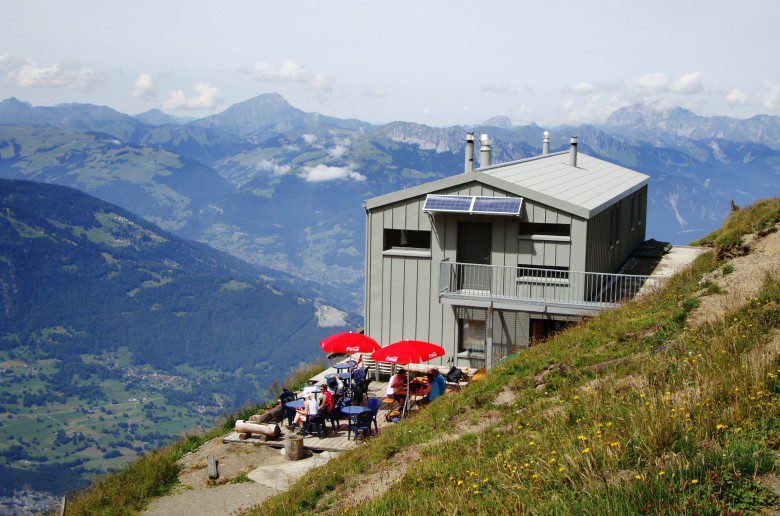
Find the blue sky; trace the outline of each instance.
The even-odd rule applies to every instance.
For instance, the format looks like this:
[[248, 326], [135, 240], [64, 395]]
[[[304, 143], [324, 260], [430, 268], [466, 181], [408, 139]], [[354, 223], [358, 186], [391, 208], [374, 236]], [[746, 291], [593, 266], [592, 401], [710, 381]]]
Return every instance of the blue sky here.
[[639, 101], [662, 107], [681, 105], [700, 113], [747, 117], [757, 113], [780, 114], [780, 61], [777, 57], [780, 1], [637, 2], [613, 1], [462, 2], [453, 0], [416, 2], [300, 1], [269, 2], [135, 1], [129, 2], [0, 0], [0, 98], [12, 96], [35, 103], [92, 102], [134, 113], [157, 107], [180, 115], [203, 116], [260, 93], [277, 91], [301, 109], [377, 122], [408, 120], [437, 125], [478, 122], [497, 114], [505, 114], [517, 123], [599, 122], [616, 108]]

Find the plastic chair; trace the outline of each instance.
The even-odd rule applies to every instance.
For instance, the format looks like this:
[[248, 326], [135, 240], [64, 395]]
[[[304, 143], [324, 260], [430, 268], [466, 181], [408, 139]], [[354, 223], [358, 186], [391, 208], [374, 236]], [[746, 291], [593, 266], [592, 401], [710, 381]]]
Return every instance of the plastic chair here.
[[338, 429], [340, 425], [340, 410], [336, 404], [332, 410], [327, 408], [321, 412], [323, 421], [329, 421], [334, 432], [335, 433]]
[[323, 439], [322, 432], [324, 428], [324, 423], [323, 414], [319, 413], [315, 415], [308, 415], [304, 424], [304, 431], [310, 433], [311, 433], [311, 426], [314, 425], [318, 438]]
[[366, 411], [358, 414], [355, 419], [354, 423], [352, 425], [352, 430], [354, 433], [355, 439], [357, 439], [359, 432], [362, 431], [364, 436], [370, 435], [372, 430], [371, 426], [374, 416], [370, 411]]
[[373, 415], [373, 422], [375, 426], [376, 431], [378, 434], [378, 411], [380, 407], [381, 401], [377, 398], [371, 398], [368, 402], [367, 407]]
[[284, 410], [285, 416], [287, 417], [289, 425], [292, 425], [293, 419], [296, 413], [295, 409], [289, 408], [284, 405], [287, 403], [293, 401], [297, 399], [296, 394], [286, 389], [284, 389], [279, 398], [281, 403]]

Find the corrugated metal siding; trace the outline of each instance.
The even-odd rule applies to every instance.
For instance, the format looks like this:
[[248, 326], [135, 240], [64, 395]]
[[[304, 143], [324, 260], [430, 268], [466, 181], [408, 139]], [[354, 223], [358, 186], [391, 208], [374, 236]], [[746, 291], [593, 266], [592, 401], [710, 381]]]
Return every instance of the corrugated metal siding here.
[[[603, 211], [587, 222], [587, 245], [585, 270], [591, 272], [615, 272], [631, 255], [638, 246], [645, 240], [646, 218], [647, 186]], [[613, 217], [617, 217], [618, 226], [616, 232], [611, 229]]]

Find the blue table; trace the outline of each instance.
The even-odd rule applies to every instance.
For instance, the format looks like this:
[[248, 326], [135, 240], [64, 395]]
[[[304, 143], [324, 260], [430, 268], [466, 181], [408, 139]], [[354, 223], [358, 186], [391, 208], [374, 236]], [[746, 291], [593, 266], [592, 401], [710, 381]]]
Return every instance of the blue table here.
[[296, 400], [285, 403], [285, 407], [293, 409], [301, 409], [305, 407], [305, 400]]
[[351, 368], [352, 367], [350, 364], [346, 363], [338, 363], [333, 366], [334, 369], [339, 370], [347, 370]]
[[352, 376], [348, 373], [341, 372], [337, 373], [334, 373], [326, 375], [325, 376], [326, 379], [331, 379], [329, 378], [335, 377], [344, 380], [349, 380]]
[[342, 413], [348, 417], [348, 440], [351, 435], [351, 426], [353, 418], [359, 414], [365, 412], [371, 412], [367, 407], [359, 406], [346, 406], [341, 409]]

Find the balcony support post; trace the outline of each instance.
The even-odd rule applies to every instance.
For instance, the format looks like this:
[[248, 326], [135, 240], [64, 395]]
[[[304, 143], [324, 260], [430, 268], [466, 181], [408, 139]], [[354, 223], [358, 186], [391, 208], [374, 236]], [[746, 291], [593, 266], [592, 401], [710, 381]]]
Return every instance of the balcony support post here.
[[487, 309], [486, 322], [486, 339], [485, 362], [486, 369], [490, 369], [492, 367], [493, 357], [493, 309], [494, 311], [492, 300]]

